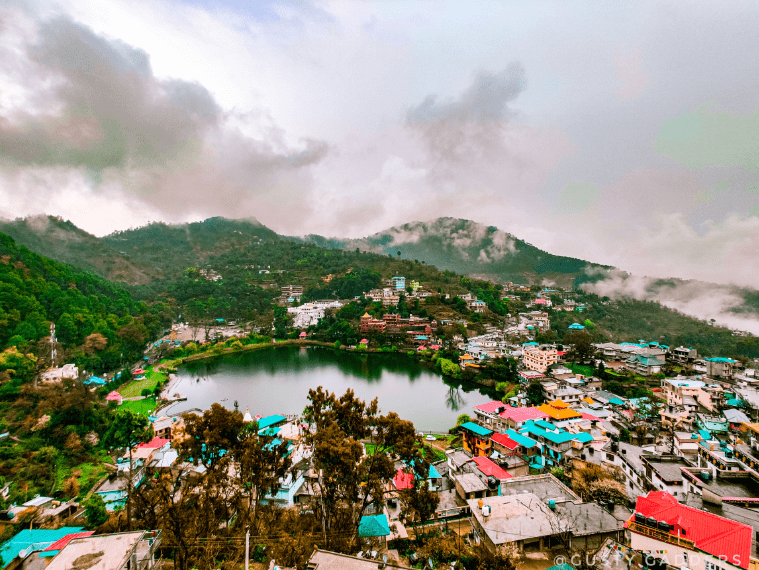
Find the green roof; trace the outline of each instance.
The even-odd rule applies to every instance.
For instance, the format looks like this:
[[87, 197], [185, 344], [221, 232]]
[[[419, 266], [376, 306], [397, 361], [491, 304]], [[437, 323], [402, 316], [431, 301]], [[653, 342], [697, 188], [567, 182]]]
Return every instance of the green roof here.
[[2, 567], [4, 568], [24, 550], [32, 547], [32, 550], [41, 550], [53, 543], [70, 534], [78, 533], [83, 531], [85, 527], [62, 527], [56, 530], [42, 529], [26, 529], [21, 531], [0, 546], [0, 556], [2, 559]]
[[383, 514], [380, 515], [364, 516], [361, 519], [359, 527], [359, 537], [369, 537], [388, 536], [390, 532], [387, 516]]
[[488, 437], [492, 435], [493, 431], [485, 428], [479, 425], [472, 422], [466, 422], [460, 426], [460, 427], [475, 433], [483, 437]]

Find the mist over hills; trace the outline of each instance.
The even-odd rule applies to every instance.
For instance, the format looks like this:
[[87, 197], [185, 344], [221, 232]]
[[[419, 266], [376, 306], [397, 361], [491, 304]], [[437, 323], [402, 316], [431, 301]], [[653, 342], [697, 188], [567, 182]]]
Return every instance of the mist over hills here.
[[503, 230], [468, 220], [446, 217], [426, 222], [410, 222], [360, 239], [330, 238], [317, 235], [298, 237], [279, 235], [253, 218], [232, 220], [218, 217], [198, 222], [179, 224], [154, 223], [100, 237], [87, 233], [68, 221], [53, 216], [37, 216], [0, 221], [0, 231], [36, 253], [89, 270], [108, 279], [134, 285], [143, 285], [158, 279], [175, 279], [188, 268], [217, 264], [223, 255], [233, 252], [243, 255], [268, 242], [284, 240], [311, 244], [329, 249], [360, 250], [402, 259], [417, 260], [444, 270], [502, 283], [571, 287], [614, 299], [631, 298], [640, 301], [653, 301], [693, 316], [759, 335], [759, 291], [734, 286], [670, 278], [666, 279], [630, 274], [615, 268], [579, 259], [550, 254]]
[[436, 267], [503, 283], [558, 285], [571, 288], [575, 279], [585, 274], [587, 269], [604, 267], [580, 259], [553, 255], [493, 226], [488, 226], [468, 220], [446, 217], [427, 222], [414, 222], [394, 227], [361, 239], [329, 239], [314, 235], [306, 236], [307, 241], [324, 247], [346, 249], [358, 249], [395, 256], [399, 255], [405, 259], [418, 259]]

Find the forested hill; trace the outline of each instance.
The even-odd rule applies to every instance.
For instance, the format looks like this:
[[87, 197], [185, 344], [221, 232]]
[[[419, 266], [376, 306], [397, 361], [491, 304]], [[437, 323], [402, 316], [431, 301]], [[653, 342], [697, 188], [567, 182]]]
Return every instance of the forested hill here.
[[580, 259], [553, 255], [493, 226], [488, 226], [468, 220], [447, 217], [428, 222], [415, 222], [394, 227], [361, 239], [330, 239], [314, 235], [306, 236], [304, 240], [325, 247], [352, 250], [356, 248], [367, 251], [423, 261], [440, 269], [497, 281], [525, 284], [539, 284], [546, 281], [555, 283], [560, 286], [572, 286], [575, 277], [585, 274], [587, 267], [602, 267]]
[[74, 265], [93, 272], [112, 281], [120, 281], [131, 285], [146, 284], [157, 279], [176, 279], [189, 267], [201, 266], [214, 256], [268, 242], [280, 240], [280, 236], [254, 220], [230, 220], [222, 218], [211, 218], [201, 222], [182, 224], [151, 223], [143, 227], [118, 232], [99, 238], [80, 229], [70, 222], [51, 216], [37, 216], [21, 219], [0, 221], [0, 230], [31, 250], [56, 260]]
[[[0, 349], [5, 350], [0, 356], [0, 373], [6, 372], [11, 379], [27, 380], [32, 372], [29, 367], [37, 359], [41, 368], [50, 353], [49, 343], [41, 340], [49, 336], [51, 322], [56, 323], [56, 331], [61, 351], [75, 357], [80, 364], [94, 371], [113, 369], [119, 366], [122, 356], [128, 361], [140, 358], [145, 342], [157, 335], [172, 322], [167, 306], [159, 304], [149, 306], [145, 303], [134, 301], [125, 289], [102, 278], [41, 256], [16, 243], [10, 236], [0, 234]], [[17, 347], [19, 353], [33, 355], [27, 362], [22, 362], [9, 352], [10, 347]]]

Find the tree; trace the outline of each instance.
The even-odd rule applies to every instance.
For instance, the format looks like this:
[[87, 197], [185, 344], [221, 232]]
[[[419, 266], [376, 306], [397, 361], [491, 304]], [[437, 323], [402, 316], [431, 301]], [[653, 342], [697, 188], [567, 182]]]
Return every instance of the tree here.
[[85, 504], [85, 513], [87, 520], [87, 526], [92, 529], [95, 529], [105, 523], [109, 519], [109, 515], [102, 497], [94, 492]]
[[129, 469], [127, 485], [127, 528], [131, 531], [131, 502], [132, 478], [133, 474], [132, 449], [137, 444], [143, 442], [152, 437], [153, 429], [147, 417], [139, 415], [127, 409], [119, 409], [103, 439], [104, 446], [112, 448], [128, 448], [129, 456]]
[[[616, 489], [621, 488], [626, 503], [627, 497], [626, 492], [622, 483], [623, 477], [619, 472], [608, 469], [595, 464], [587, 464], [581, 469], [576, 469], [572, 471], [572, 489], [582, 497], [584, 501], [595, 501], [594, 497], [603, 497], [607, 495], [611, 498], [605, 500], [614, 500]], [[598, 482], [608, 480], [619, 483], [619, 488], [609, 483], [602, 485]]]
[[462, 414], [458, 416], [456, 424], [457, 427], [461, 425], [470, 421], [470, 416], [467, 414]]
[[99, 333], [92, 333], [85, 338], [82, 347], [85, 353], [89, 355], [92, 355], [105, 349], [108, 343], [107, 339], [103, 335]]
[[531, 404], [535, 406], [542, 404], [545, 400], [543, 393], [542, 385], [538, 382], [533, 382], [528, 385], [526, 392], [527, 397]]
[[573, 330], [564, 335], [563, 340], [563, 344], [572, 346], [568, 356], [572, 362], [583, 362], [589, 359], [594, 354], [594, 348], [592, 344], [592, 337], [586, 330]]
[[[415, 479], [426, 480], [429, 473], [429, 463], [424, 459], [423, 448], [412, 423], [401, 419], [394, 413], [379, 415], [377, 399], [368, 404], [356, 398], [352, 390], [339, 397], [321, 388], [309, 391], [309, 404], [304, 411], [304, 418], [312, 427], [306, 437], [306, 443], [313, 447], [313, 468], [318, 474], [318, 486], [314, 486], [314, 510], [321, 522], [325, 545], [350, 552], [357, 544], [359, 521], [371, 504], [380, 509], [384, 506], [384, 496], [395, 473], [395, 460], [403, 462], [413, 473]], [[421, 486], [413, 485], [411, 493], [418, 492]], [[365, 448], [360, 441], [369, 441]]]

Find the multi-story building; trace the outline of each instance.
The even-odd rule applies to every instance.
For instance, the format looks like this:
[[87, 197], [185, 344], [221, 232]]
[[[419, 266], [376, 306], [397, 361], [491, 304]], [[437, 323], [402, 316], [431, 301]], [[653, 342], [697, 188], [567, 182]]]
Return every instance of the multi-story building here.
[[699, 396], [702, 388], [706, 386], [705, 382], [699, 380], [695, 380], [680, 376], [673, 378], [666, 378], [661, 381], [662, 394], [666, 399], [669, 406], [684, 406], [684, 399], [689, 396], [695, 401]]
[[692, 364], [698, 357], [696, 349], [689, 347], [685, 347], [679, 346], [679, 347], [672, 349], [669, 354], [669, 357], [675, 362], [683, 364], [691, 363]]
[[493, 433], [493, 431], [472, 422], [467, 422], [459, 426], [462, 432], [464, 449], [474, 456], [489, 456], [492, 451], [492, 443], [490, 439]]
[[644, 497], [638, 497], [634, 516], [625, 524], [631, 535], [630, 547], [644, 555], [647, 568], [658, 567], [657, 563], [694, 570], [726, 570], [734, 568], [755, 569], [759, 562], [750, 556], [753, 531], [751, 526], [684, 505], [669, 493], [660, 491], [653, 491]]
[[550, 366], [558, 363], [558, 354], [556, 348], [552, 346], [532, 346], [523, 346], [523, 361], [526, 368], [542, 373], [546, 372]]
[[710, 357], [712, 358], [705, 358], [708, 375], [713, 378], [717, 378], [732, 379], [734, 368], [737, 361], [724, 357]]

